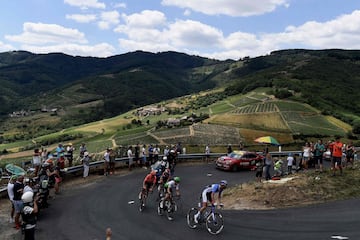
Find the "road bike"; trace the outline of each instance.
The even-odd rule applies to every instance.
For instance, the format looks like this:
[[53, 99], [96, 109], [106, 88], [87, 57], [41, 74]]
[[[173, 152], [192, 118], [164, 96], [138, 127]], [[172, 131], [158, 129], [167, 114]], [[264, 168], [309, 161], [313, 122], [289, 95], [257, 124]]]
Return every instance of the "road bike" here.
[[147, 197], [148, 197], [148, 190], [144, 188], [143, 187], [139, 195], [139, 211], [141, 212], [145, 209]]
[[[212, 205], [207, 207], [203, 215], [198, 221], [198, 223], [195, 222], [195, 214], [197, 214], [198, 210], [198, 208], [192, 208], [188, 211], [187, 216], [187, 223], [189, 227], [193, 229], [197, 228], [201, 224], [205, 223], [206, 228], [209, 233], [215, 235], [219, 234], [223, 229], [224, 227], [224, 219], [221, 213], [217, 212], [216, 210], [216, 206]], [[220, 208], [222, 208], [224, 204], [220, 204]], [[200, 203], [199, 206], [201, 206]]]
[[[157, 210], [158, 214], [158, 215], [162, 216], [164, 213], [165, 212], [168, 220], [171, 221], [174, 219], [174, 215], [177, 210], [178, 210], [178, 206], [173, 196], [171, 199], [164, 200], [163, 197], [159, 202]], [[177, 200], [181, 199], [180, 198], [178, 195]]]

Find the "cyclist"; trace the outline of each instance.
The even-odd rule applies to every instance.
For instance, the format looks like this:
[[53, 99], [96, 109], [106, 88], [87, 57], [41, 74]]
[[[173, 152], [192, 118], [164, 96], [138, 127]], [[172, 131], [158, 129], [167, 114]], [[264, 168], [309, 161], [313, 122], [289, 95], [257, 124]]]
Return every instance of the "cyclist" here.
[[167, 183], [170, 179], [171, 175], [170, 174], [170, 169], [168, 168], [166, 168], [161, 175], [158, 184], [159, 182], [158, 189], [160, 199], [162, 196], [163, 198], [163, 192], [165, 183]]
[[144, 178], [142, 191], [139, 194], [139, 199], [141, 199], [142, 193], [143, 193], [147, 194], [149, 191], [152, 192], [154, 186], [155, 186], [157, 179], [156, 180], [156, 175], [157, 171], [153, 170], [148, 174], [147, 174], [145, 178]]
[[163, 205], [166, 200], [167, 200], [170, 202], [172, 202], [173, 192], [174, 188], [176, 192], [176, 196], [180, 197], [179, 185], [180, 181], [180, 177], [173, 177], [175, 178], [165, 183], [164, 187], [166, 192], [165, 195], [165, 197], [161, 200], [160, 207], [161, 208], [163, 208]]
[[215, 194], [217, 194], [217, 198], [219, 205], [221, 201], [221, 195], [223, 191], [227, 186], [227, 181], [225, 180], [221, 180], [220, 183], [213, 184], [208, 186], [202, 191], [201, 198], [202, 206], [199, 210], [197, 214], [195, 214], [194, 219], [195, 222], [198, 223], [200, 218], [201, 215], [202, 217], [202, 214], [207, 207], [209, 201], [214, 207], [215, 203]]

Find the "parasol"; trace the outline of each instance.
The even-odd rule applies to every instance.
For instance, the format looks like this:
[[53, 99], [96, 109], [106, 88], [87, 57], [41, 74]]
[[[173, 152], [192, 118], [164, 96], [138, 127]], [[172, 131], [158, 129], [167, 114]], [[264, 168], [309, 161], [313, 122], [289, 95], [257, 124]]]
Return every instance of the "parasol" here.
[[260, 137], [254, 140], [255, 142], [264, 144], [268, 144], [275, 145], [279, 146], [280, 144], [274, 137], [270, 136], [262, 136], [264, 137]]

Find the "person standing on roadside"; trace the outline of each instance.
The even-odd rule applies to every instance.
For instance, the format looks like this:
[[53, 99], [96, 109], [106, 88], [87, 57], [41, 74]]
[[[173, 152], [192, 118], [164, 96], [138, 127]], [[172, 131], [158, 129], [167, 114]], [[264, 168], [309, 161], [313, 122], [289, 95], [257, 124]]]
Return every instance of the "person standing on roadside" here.
[[37, 203], [38, 199], [37, 196], [34, 200], [34, 193], [32, 192], [27, 192], [23, 194], [21, 198], [23, 202], [24, 206], [21, 212], [21, 214], [23, 222], [24, 236], [24, 240], [35, 240], [35, 235], [36, 219], [37, 221], [36, 216], [38, 212], [38, 208]]
[[82, 164], [84, 169], [83, 173], [83, 177], [84, 179], [88, 177], [89, 171], [90, 159], [89, 152], [85, 151], [82, 158], [81, 159]]
[[210, 159], [210, 148], [208, 144], [207, 144], [205, 148], [205, 154], [206, 162], [208, 163]]
[[75, 149], [72, 144], [73, 143], [69, 143], [66, 149], [67, 152], [68, 166], [71, 167], [73, 162], [73, 153]]
[[323, 172], [323, 155], [325, 151], [325, 146], [320, 138], [317, 143], [314, 146], [314, 153], [315, 169], [317, 170], [318, 166], [320, 172]]
[[265, 169], [265, 180], [269, 180], [271, 179], [270, 170], [273, 163], [272, 157], [270, 153], [269, 152], [268, 148], [266, 148], [265, 151], [265, 157], [264, 161]]
[[79, 148], [79, 154], [80, 158], [83, 158], [84, 156], [84, 154], [87, 150], [85, 142], [84, 144], [83, 142]]
[[351, 141], [346, 145], [345, 149], [346, 157], [346, 161], [345, 165], [347, 168], [349, 163], [350, 163], [352, 167], [354, 164], [354, 158], [355, 152], [355, 148], [352, 141]]
[[103, 157], [104, 163], [104, 174], [106, 177], [109, 173], [110, 157], [110, 150], [108, 147], [105, 152]]
[[11, 209], [9, 222], [12, 223], [14, 223], [14, 214], [15, 212], [13, 198], [14, 200], [14, 184], [16, 181], [17, 177], [18, 176], [15, 175], [11, 176], [7, 185], [7, 191], [9, 199], [11, 203]]
[[13, 192], [14, 194], [13, 203], [14, 201], [15, 217], [15, 224], [14, 228], [19, 229], [21, 228], [20, 216], [22, 208], [23, 208], [23, 203], [21, 198], [23, 193], [24, 187], [23, 180], [24, 182], [24, 176], [18, 176], [16, 181], [14, 184]]
[[128, 162], [129, 168], [129, 170], [130, 172], [133, 164], [133, 157], [132, 146], [129, 146], [128, 151], [127, 149]]
[[115, 164], [116, 154], [114, 150], [112, 149], [110, 149], [109, 159], [110, 159], [109, 167], [110, 169], [110, 175], [115, 174]]
[[146, 145], [144, 144], [141, 151], [142, 165], [143, 166], [146, 168], [147, 163], [146, 150]]
[[336, 142], [332, 143], [333, 151], [333, 155], [332, 153], [333, 158], [332, 165], [333, 171], [333, 175], [331, 176], [335, 176], [336, 174], [337, 169], [339, 169], [340, 173], [341, 176], [342, 174], [342, 158], [343, 148], [343, 144], [340, 140], [340, 137], [336, 137], [335, 141]]
[[34, 177], [37, 177], [38, 176], [39, 168], [40, 170], [41, 160], [41, 154], [39, 149], [37, 148], [35, 149], [34, 150], [33, 158], [32, 160], [32, 164], [34, 168]]

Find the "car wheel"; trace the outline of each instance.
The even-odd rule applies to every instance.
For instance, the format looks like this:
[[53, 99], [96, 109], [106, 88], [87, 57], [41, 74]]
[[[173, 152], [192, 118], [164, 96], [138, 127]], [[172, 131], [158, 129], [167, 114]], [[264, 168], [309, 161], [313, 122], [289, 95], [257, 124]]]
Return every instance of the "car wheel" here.
[[231, 169], [232, 169], [232, 171], [236, 172], [237, 170], [238, 172], [239, 168], [237, 165], [233, 165]]

